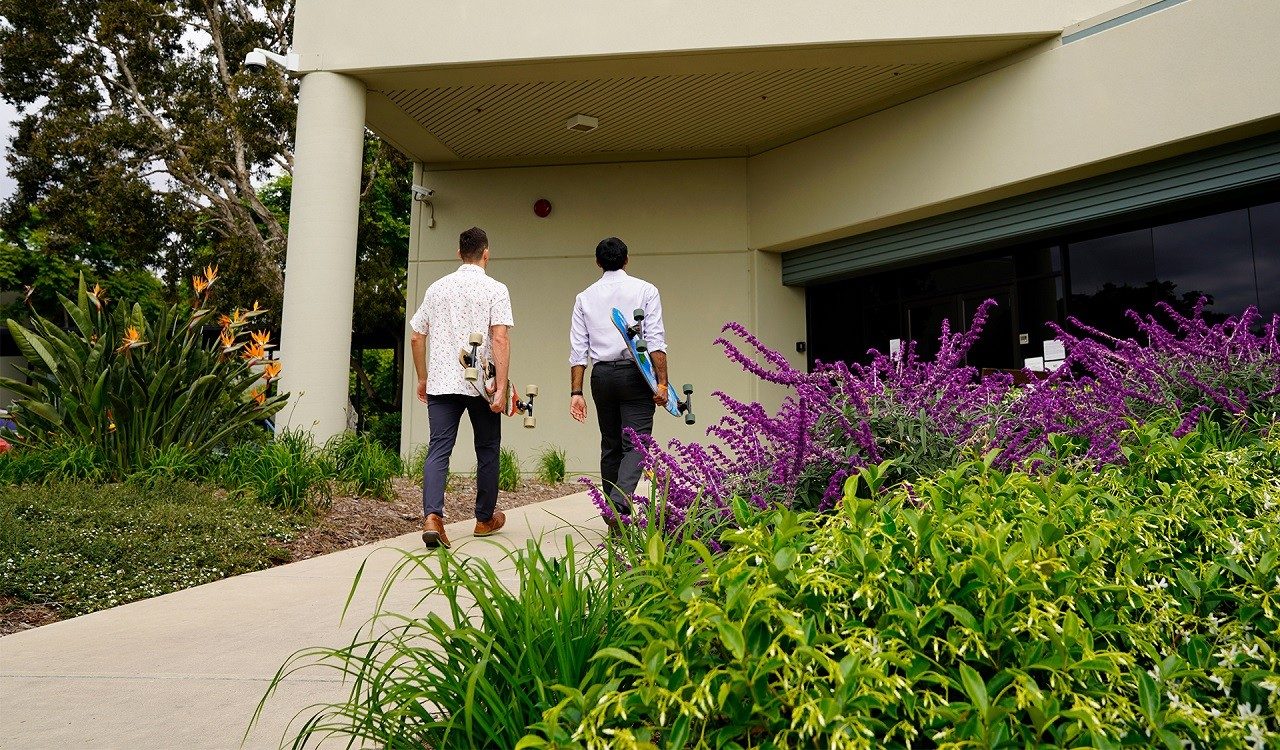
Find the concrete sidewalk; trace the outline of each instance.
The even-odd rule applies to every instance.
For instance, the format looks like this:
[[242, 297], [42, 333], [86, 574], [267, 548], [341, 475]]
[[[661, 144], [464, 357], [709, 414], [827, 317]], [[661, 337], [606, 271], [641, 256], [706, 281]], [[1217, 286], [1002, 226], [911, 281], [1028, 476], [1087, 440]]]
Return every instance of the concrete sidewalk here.
[[[255, 709], [277, 669], [299, 648], [348, 645], [370, 615], [385, 576], [402, 558], [395, 549], [421, 550], [420, 536], [415, 534], [228, 579], [0, 638], [0, 748], [30, 750], [49, 748], [233, 750], [238, 747]], [[601, 540], [605, 526], [585, 493], [507, 511], [508, 523], [503, 533], [482, 541], [471, 536], [473, 520], [447, 526], [454, 553], [491, 560], [500, 571], [513, 569], [504, 556], [533, 537], [542, 540], [542, 548], [561, 554], [566, 534], [593, 545]], [[267, 705], [264, 715], [243, 746], [249, 748], [278, 748], [291, 720], [313, 704], [341, 700], [350, 693], [336, 672], [312, 668], [290, 677]], [[421, 587], [411, 582], [399, 584], [388, 598], [387, 609], [405, 613], [416, 605]], [[360, 564], [369, 561], [345, 623], [340, 621], [341, 611]], [[441, 603], [426, 601], [425, 609]]]

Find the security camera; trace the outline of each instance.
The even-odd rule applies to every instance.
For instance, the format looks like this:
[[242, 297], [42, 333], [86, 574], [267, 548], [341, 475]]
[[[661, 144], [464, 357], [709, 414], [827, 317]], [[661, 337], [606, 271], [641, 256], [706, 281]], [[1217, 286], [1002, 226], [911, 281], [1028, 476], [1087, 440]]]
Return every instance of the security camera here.
[[293, 53], [282, 55], [260, 48], [256, 48], [247, 53], [243, 63], [246, 70], [255, 74], [259, 74], [267, 68], [269, 63], [273, 63], [290, 72], [296, 72], [299, 68], [299, 56]]
[[268, 62], [266, 55], [260, 50], [256, 49], [247, 54], [244, 61], [244, 67], [251, 73], [258, 74], [262, 72], [266, 69]]
[[412, 194], [414, 199], [420, 201], [429, 201], [435, 194], [435, 190], [432, 188], [416, 185], [412, 185]]

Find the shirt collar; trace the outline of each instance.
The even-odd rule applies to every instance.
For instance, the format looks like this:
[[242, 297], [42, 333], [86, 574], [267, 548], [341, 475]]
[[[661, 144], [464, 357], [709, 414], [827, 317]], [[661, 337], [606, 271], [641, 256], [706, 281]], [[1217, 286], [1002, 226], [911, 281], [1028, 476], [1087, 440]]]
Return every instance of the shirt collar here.
[[458, 272], [467, 273], [475, 273], [477, 272], [483, 275], [487, 275], [484, 268], [477, 264], [472, 264], [464, 263], [459, 266]]
[[602, 276], [602, 280], [618, 279], [627, 277], [625, 270], [621, 269], [611, 271], [605, 271]]

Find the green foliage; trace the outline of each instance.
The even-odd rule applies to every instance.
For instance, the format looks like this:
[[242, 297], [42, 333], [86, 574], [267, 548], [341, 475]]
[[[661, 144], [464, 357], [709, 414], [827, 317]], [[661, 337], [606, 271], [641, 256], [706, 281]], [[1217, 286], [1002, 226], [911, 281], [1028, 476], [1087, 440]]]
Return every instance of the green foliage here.
[[314, 448], [309, 435], [300, 431], [285, 431], [271, 442], [261, 445], [237, 446], [228, 453], [222, 465], [221, 482], [236, 495], [277, 508], [300, 511], [310, 510], [331, 496], [332, 487], [330, 481], [336, 472], [333, 462], [327, 454]]
[[392, 583], [411, 577], [425, 582], [424, 596], [437, 594], [449, 600], [448, 610], [410, 618], [384, 612], [372, 620], [358, 641], [344, 648], [307, 650], [296, 655], [279, 671], [262, 704], [289, 673], [313, 663], [340, 671], [352, 681], [351, 700], [322, 708], [304, 727], [292, 746], [299, 748], [334, 733], [349, 737], [355, 746], [395, 748], [438, 748], [514, 747], [529, 725], [560, 700], [558, 685], [579, 686], [596, 668], [593, 658], [616, 640], [619, 622], [614, 616], [614, 567], [601, 549], [580, 553], [569, 538], [562, 558], [551, 557], [535, 539], [507, 557], [517, 579], [513, 588], [487, 563], [442, 551], [437, 554], [409, 554], [388, 576], [379, 610]]
[[514, 491], [519, 487], [521, 475], [518, 456], [515, 451], [504, 447], [500, 449], [498, 479], [498, 488], [502, 491]]
[[0, 456], [0, 485], [35, 484], [66, 480], [102, 481], [104, 477], [103, 459], [96, 446], [59, 442], [34, 450], [18, 445]]
[[429, 445], [425, 443], [417, 446], [402, 463], [402, 476], [421, 479], [423, 474], [427, 455], [429, 450]]
[[778, 510], [753, 519], [746, 503], [736, 503], [744, 527], [721, 538], [727, 549], [691, 582], [679, 548], [654, 535], [621, 582], [625, 641], [597, 654], [607, 671], [583, 686], [563, 686], [564, 700], [547, 712], [521, 747], [659, 747], [686, 747], [1170, 747], [1266, 747], [1280, 738], [1280, 441], [1234, 443], [1210, 427], [1175, 440], [1163, 424], [1131, 435], [1131, 464], [1085, 471], [1063, 468], [1040, 475], [999, 472], [989, 459], [969, 462], [914, 484], [883, 491], [884, 467], [850, 478], [842, 501], [829, 516]]
[[402, 467], [399, 456], [373, 440], [369, 436], [346, 432], [331, 439], [324, 449], [333, 460], [339, 481], [350, 483], [357, 493], [385, 499], [395, 497], [391, 479], [401, 473]]
[[553, 446], [549, 446], [540, 453], [538, 460], [537, 479], [545, 484], [556, 485], [564, 482], [566, 475], [566, 453], [563, 449]]
[[289, 553], [277, 544], [288, 539], [300, 528], [300, 519], [255, 504], [231, 501], [200, 487], [180, 482], [149, 488], [131, 483], [108, 485], [86, 482], [57, 482], [45, 487], [0, 487], [0, 596], [53, 606], [62, 616], [73, 616], [193, 586], [286, 561]]
[[88, 290], [81, 279], [76, 300], [58, 296], [71, 325], [65, 327], [39, 314], [32, 315], [29, 328], [12, 319], [6, 323], [28, 365], [23, 371], [33, 384], [0, 378], [0, 385], [20, 395], [13, 408], [22, 442], [32, 447], [63, 443], [94, 447], [104, 461], [102, 468], [117, 479], [137, 469], [171, 446], [180, 446], [190, 453], [204, 454], [218, 447], [230, 436], [276, 413], [287, 401], [287, 393], [267, 397], [262, 386], [250, 391], [264, 376], [253, 368], [264, 355], [252, 353], [247, 326], [256, 312], [236, 311], [225, 325], [222, 340], [208, 345], [202, 341], [202, 325], [214, 315], [205, 295], [199, 295], [193, 307], [173, 305], [156, 318], [147, 319], [140, 306], [107, 305], [98, 289]]

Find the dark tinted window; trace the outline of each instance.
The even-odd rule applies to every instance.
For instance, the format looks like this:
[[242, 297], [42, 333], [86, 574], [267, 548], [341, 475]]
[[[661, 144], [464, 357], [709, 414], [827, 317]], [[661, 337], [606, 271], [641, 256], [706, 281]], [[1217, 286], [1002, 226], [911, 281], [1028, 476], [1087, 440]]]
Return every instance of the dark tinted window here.
[[1071, 295], [1068, 313], [1091, 325], [1126, 336], [1136, 332], [1124, 313], [1130, 309], [1148, 310], [1160, 294], [1158, 290], [1151, 229], [1144, 229], [1089, 240], [1070, 243], [1068, 250]]
[[1263, 314], [1269, 316], [1280, 312], [1280, 202], [1254, 207], [1249, 211], [1259, 294], [1259, 308]]
[[1207, 310], [1221, 314], [1235, 314], [1258, 302], [1248, 211], [1242, 209], [1155, 227], [1152, 232], [1157, 276], [1173, 299], [1165, 299], [1181, 309], [1189, 308], [1202, 295], [1210, 299]]

